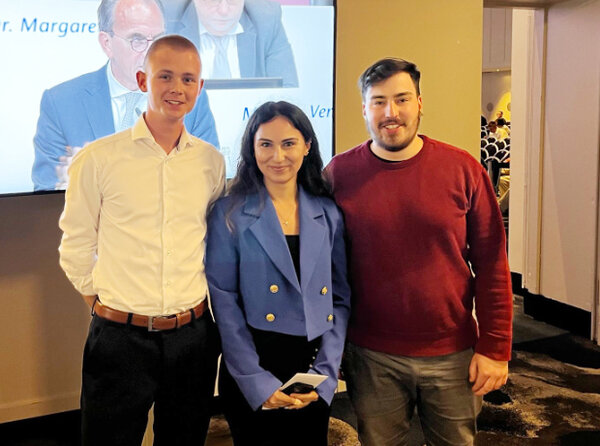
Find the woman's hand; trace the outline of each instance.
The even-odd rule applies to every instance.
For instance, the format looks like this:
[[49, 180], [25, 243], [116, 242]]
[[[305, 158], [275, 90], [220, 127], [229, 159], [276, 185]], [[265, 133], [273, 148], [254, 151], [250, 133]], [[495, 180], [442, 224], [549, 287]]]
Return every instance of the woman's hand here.
[[270, 409], [277, 409], [285, 407], [300, 406], [305, 407], [301, 405], [303, 405], [303, 401], [298, 398], [293, 397], [288, 395], [284, 393], [279, 390], [277, 390], [263, 403], [263, 407]]
[[288, 409], [299, 409], [303, 408], [307, 406], [312, 402], [317, 401], [319, 397], [318, 396], [317, 392], [313, 390], [312, 392], [300, 394], [296, 393], [293, 393], [289, 396], [301, 401], [301, 404], [295, 404], [292, 406], [285, 407]]
[[263, 407], [270, 409], [277, 409], [281, 408], [292, 409], [301, 409], [309, 405], [310, 403], [318, 400], [318, 395], [315, 390], [305, 394], [294, 393], [289, 396], [277, 389], [263, 404]]

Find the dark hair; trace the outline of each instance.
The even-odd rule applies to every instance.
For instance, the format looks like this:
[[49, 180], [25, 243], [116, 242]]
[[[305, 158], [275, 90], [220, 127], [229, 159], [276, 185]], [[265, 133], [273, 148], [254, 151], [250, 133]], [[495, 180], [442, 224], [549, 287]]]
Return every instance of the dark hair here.
[[198, 55], [198, 51], [196, 47], [191, 41], [184, 37], [180, 35], [170, 34], [172, 35], [167, 35], [153, 41], [151, 45], [146, 54], [144, 61], [144, 66], [145, 68], [152, 54], [162, 47], [168, 47], [169, 49], [184, 50], [188, 50], [192, 51]]
[[411, 77], [415, 86], [416, 92], [419, 97], [420, 93], [420, 88], [419, 84], [421, 75], [415, 64], [402, 59], [392, 58], [385, 58], [376, 62], [364, 71], [359, 78], [358, 84], [364, 101], [365, 95], [368, 88], [385, 80], [400, 72], [408, 73]]
[[279, 116], [288, 120], [302, 135], [305, 141], [311, 145], [308, 155], [304, 157], [303, 162], [298, 172], [297, 181], [307, 192], [313, 195], [331, 197], [330, 186], [322, 175], [323, 164], [320, 154], [318, 141], [310, 120], [300, 108], [293, 104], [283, 101], [277, 102], [267, 102], [258, 107], [250, 117], [243, 135], [241, 143], [240, 159], [238, 163], [236, 174], [229, 187], [228, 194], [232, 196], [232, 203], [227, 215], [227, 220], [229, 225], [229, 216], [233, 210], [240, 205], [246, 195], [256, 193], [260, 194], [261, 203], [264, 203], [263, 175], [256, 162], [254, 151], [254, 140], [256, 133], [261, 125], [270, 121]]

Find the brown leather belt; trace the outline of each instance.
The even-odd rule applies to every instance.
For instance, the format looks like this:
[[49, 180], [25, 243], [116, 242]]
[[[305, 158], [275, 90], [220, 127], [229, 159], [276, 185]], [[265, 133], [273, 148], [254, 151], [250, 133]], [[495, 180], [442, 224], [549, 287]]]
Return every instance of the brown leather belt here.
[[159, 331], [170, 330], [181, 327], [189, 323], [194, 319], [200, 318], [206, 309], [207, 303], [206, 299], [192, 309], [179, 313], [167, 316], [148, 316], [125, 312], [113, 309], [104, 305], [97, 299], [92, 308], [92, 313], [104, 319], [115, 322], [125, 324], [129, 323], [135, 326], [147, 328], [150, 331]]

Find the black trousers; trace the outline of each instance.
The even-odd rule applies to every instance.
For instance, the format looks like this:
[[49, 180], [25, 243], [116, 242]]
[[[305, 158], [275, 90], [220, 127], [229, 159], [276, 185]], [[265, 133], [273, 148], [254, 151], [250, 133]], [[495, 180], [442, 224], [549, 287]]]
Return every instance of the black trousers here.
[[149, 332], [144, 328], [116, 323], [94, 316], [84, 351], [81, 401], [83, 446], [100, 446], [141, 445], [147, 422], [148, 412], [154, 402], [154, 445], [204, 445], [210, 418], [209, 404], [213, 396], [216, 371], [216, 361], [219, 351], [218, 332], [207, 311], [202, 317], [178, 329], [159, 332]]
[[[282, 409], [253, 411], [228, 371], [223, 360], [219, 376], [219, 392], [223, 405], [223, 410], [230, 427], [235, 446], [327, 446], [327, 440], [330, 406], [320, 398], [303, 409], [293, 410]], [[305, 337], [293, 336], [251, 329], [261, 366], [272, 373], [284, 383], [296, 373], [307, 371], [320, 344], [320, 338], [309, 343]]]

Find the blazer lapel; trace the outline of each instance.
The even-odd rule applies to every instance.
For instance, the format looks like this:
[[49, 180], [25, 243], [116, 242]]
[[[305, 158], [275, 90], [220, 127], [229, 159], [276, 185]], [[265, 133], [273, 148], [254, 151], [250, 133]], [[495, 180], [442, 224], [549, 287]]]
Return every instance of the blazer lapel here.
[[240, 23], [243, 28], [243, 32], [237, 35], [237, 47], [240, 70], [241, 77], [254, 77], [258, 76], [256, 69], [256, 40], [257, 36], [255, 28], [253, 24], [250, 20], [245, 10], [240, 19]]
[[324, 221], [323, 209], [317, 198], [311, 196], [300, 187], [299, 192], [300, 239], [300, 268], [301, 284], [302, 290], [306, 290], [312, 276], [326, 236], [328, 229]]
[[174, 34], [179, 34], [191, 40], [197, 47], [198, 51], [200, 51], [200, 38], [198, 18], [197, 12], [193, 0], [190, 0], [183, 13], [180, 19], [172, 25]]
[[86, 114], [94, 135], [95, 139], [115, 133], [110, 94], [106, 74], [106, 70], [109, 66], [107, 65], [96, 72], [97, 77], [97, 81], [95, 82], [86, 89], [86, 97], [82, 97], [82, 103]]
[[301, 290], [286, 240], [278, 220], [275, 209], [269, 196], [265, 193], [265, 201], [264, 206], [260, 210], [260, 202], [258, 194], [247, 197], [244, 209], [244, 213], [257, 217], [257, 220], [249, 226], [249, 228], [271, 260], [287, 280], [301, 293]]

